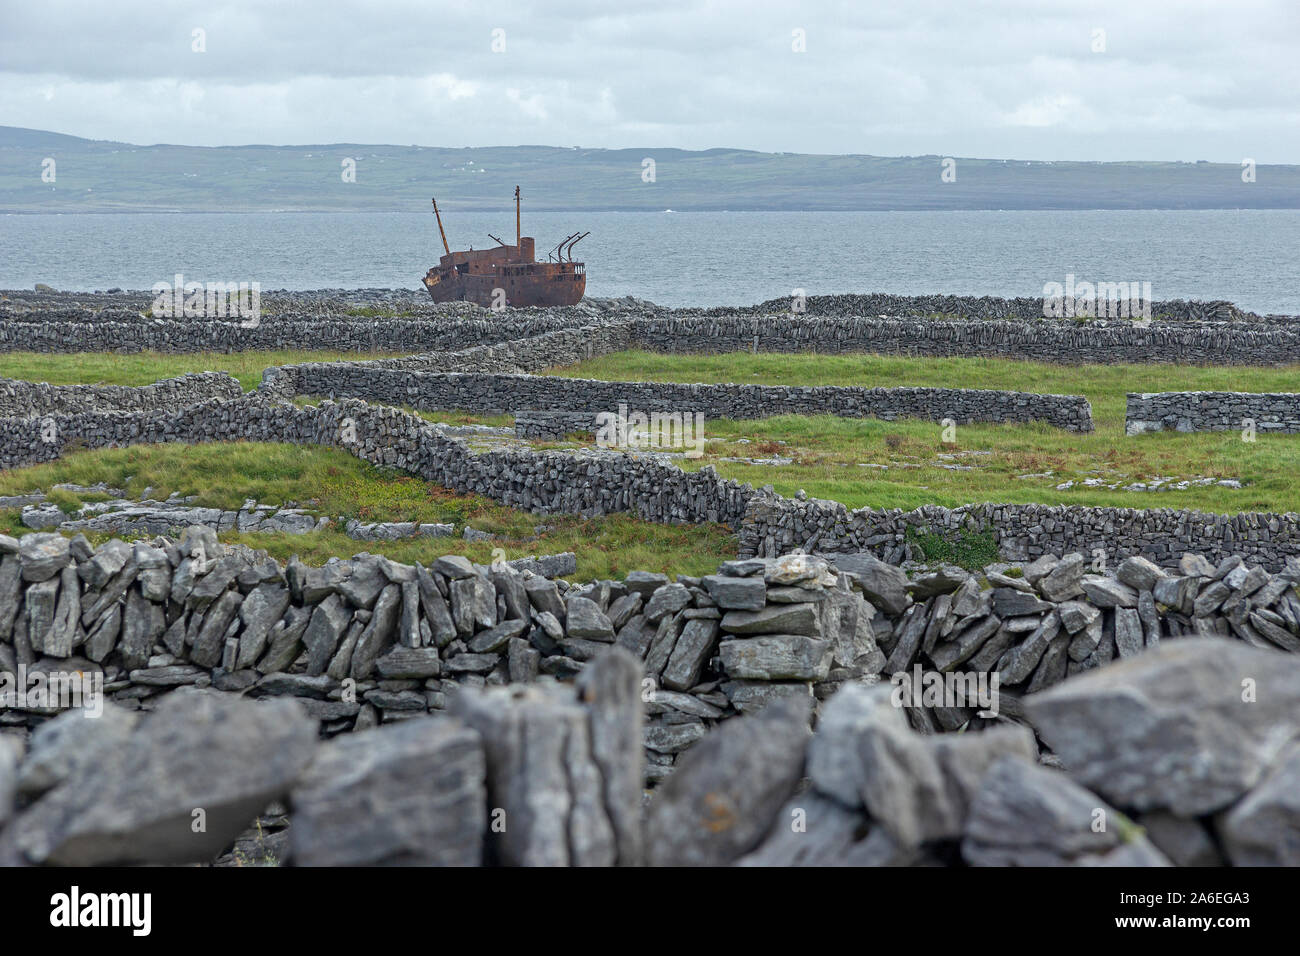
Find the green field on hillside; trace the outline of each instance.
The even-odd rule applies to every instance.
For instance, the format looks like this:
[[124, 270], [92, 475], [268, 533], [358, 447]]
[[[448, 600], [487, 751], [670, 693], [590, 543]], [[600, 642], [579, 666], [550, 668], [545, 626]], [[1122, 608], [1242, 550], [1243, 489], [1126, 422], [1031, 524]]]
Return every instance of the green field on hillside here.
[[[0, 125], [0, 210], [46, 213], [88, 211], [261, 211], [427, 210], [429, 196], [439, 196], [444, 211], [485, 210], [505, 212], [512, 187], [522, 182], [527, 210], [577, 212], [587, 210], [810, 210], [1240, 208], [1297, 208], [1300, 204], [1300, 165], [1259, 165], [1258, 181], [1243, 190], [1238, 164], [1181, 161], [1057, 162], [960, 157], [960, 183], [939, 189], [940, 155], [894, 157], [757, 151], [733, 148], [695, 150], [642, 146], [619, 149], [539, 145], [472, 147], [349, 143], [227, 146], [137, 145]], [[59, 158], [56, 189], [33, 173], [47, 155]], [[641, 175], [647, 157], [659, 165], [658, 179], [649, 187]], [[344, 158], [355, 161], [356, 181], [344, 183], [339, 171]]]

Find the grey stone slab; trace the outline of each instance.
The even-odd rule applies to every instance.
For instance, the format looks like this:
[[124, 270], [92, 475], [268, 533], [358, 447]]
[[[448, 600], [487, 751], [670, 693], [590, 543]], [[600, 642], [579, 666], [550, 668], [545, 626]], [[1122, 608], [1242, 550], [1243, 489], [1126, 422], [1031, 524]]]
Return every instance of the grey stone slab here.
[[1132, 659], [1076, 676], [1047, 691], [1026, 698], [1026, 709], [1036, 730], [1081, 783], [1116, 804], [1141, 811], [1168, 810], [1182, 816], [1199, 816], [1225, 808], [1255, 786], [1286, 744], [1300, 731], [1300, 661], [1285, 653], [1254, 649], [1239, 642], [1210, 638], [1186, 638], [1164, 643]]
[[795, 698], [769, 706], [759, 714], [726, 722], [700, 741], [678, 761], [676, 772], [658, 789], [649, 809], [646, 828], [650, 864], [664, 866], [726, 866], [757, 847], [802, 776], [810, 713], [807, 701]]
[[372, 866], [376, 865], [475, 866], [482, 862], [486, 815], [485, 760], [478, 735], [454, 720], [417, 719], [333, 738], [324, 744], [293, 787], [290, 797], [293, 812], [290, 833], [292, 862], [304, 866]]
[[831, 643], [800, 635], [763, 634], [759, 636], [721, 641], [718, 647], [723, 671], [732, 678], [766, 680], [824, 680], [829, 672], [833, 655]]
[[[251, 702], [211, 692], [181, 689], [164, 696], [127, 741], [102, 759], [81, 767], [14, 821], [16, 844], [31, 862], [64, 865], [94, 865], [138, 862], [169, 863], [206, 862], [231, 843], [270, 802], [283, 798], [310, 760], [317, 745], [316, 724], [292, 701]], [[195, 828], [196, 811], [201, 811], [204, 829]]]

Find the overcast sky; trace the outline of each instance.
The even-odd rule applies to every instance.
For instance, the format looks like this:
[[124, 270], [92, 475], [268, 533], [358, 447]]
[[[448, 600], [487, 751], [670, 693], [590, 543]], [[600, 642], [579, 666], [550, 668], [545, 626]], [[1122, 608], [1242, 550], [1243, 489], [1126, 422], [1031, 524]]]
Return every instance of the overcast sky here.
[[[346, 142], [465, 146], [536, 144], [597, 147], [737, 147], [771, 151], [1091, 160], [1156, 159], [1300, 164], [1300, 0], [1093, 0], [1002, 0], [777, 3], [760, 0], [551, 0], [539, 3], [429, 0], [145, 2], [141, 0], [0, 0], [0, 123], [145, 144], [306, 144]], [[199, 29], [206, 52], [194, 52]], [[801, 30], [806, 51], [794, 51]]]

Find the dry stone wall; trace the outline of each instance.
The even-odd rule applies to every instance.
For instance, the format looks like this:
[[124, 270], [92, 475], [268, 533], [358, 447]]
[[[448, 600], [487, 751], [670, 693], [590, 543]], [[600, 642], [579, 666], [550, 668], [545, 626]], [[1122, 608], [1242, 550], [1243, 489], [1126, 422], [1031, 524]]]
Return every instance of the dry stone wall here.
[[[866, 554], [735, 560], [702, 578], [641, 572], [580, 586], [512, 564], [478, 566], [456, 555], [408, 566], [366, 553], [313, 568], [293, 559], [285, 566], [242, 546], [221, 546], [213, 529], [194, 525], [179, 537], [92, 545], [46, 532], [0, 539], [0, 673], [98, 673], [110, 699], [131, 710], [177, 686], [202, 686], [257, 697], [298, 696], [326, 735], [441, 709], [461, 687], [573, 678], [613, 645], [633, 656], [656, 690], [646, 702], [647, 777], [654, 783], [670, 776], [677, 758], [719, 721], [792, 697], [814, 706], [847, 682], [961, 671], [983, 679], [979, 694], [957, 703], [916, 703], [910, 720], [922, 731], [955, 730], [979, 718], [1020, 715], [1019, 698], [1118, 659], [1130, 658], [1167, 640], [1193, 636], [1228, 638], [1266, 649], [1300, 652], [1300, 561], [1275, 576], [1234, 556], [1216, 565], [1189, 553], [1171, 573], [1142, 558], [1125, 559], [1112, 574], [1093, 574], [1082, 553], [1037, 559], [1013, 577], [989, 566], [981, 575], [950, 567], [909, 573]], [[56, 706], [47, 699], [11, 697], [0, 724], [38, 727]]]
[[181, 319], [149, 318], [127, 311], [47, 318], [45, 313], [29, 313], [0, 309], [0, 351], [75, 352], [135, 352], [146, 350], [183, 353], [211, 351], [222, 352], [292, 349], [316, 349], [346, 352], [386, 352], [409, 353], [437, 350], [449, 351], [496, 343], [591, 323], [590, 313], [572, 310], [521, 310], [510, 314], [508, 319], [446, 316], [365, 318], [285, 313], [261, 316], [258, 320], [185, 318]]
[[[142, 315], [132, 294], [102, 297], [112, 307], [100, 310], [84, 304], [92, 295], [15, 293], [0, 313], [0, 350], [69, 351], [224, 351], [317, 348], [345, 351], [446, 352], [515, 340], [561, 329], [632, 322], [634, 346], [664, 352], [758, 351], [843, 353], [859, 351], [911, 355], [1000, 357], [1066, 363], [1288, 364], [1300, 360], [1300, 334], [1290, 316], [1254, 316], [1223, 302], [1154, 302], [1154, 322], [1139, 324], [1127, 319], [1043, 319], [1042, 299], [1000, 299], [985, 297], [858, 295], [811, 297], [807, 313], [793, 314], [783, 299], [747, 308], [669, 309], [634, 300], [593, 300], [572, 308], [510, 310], [501, 317], [457, 304], [407, 316], [367, 319], [333, 312], [318, 295], [278, 293], [286, 302], [265, 311], [254, 328], [236, 321], [152, 318]], [[396, 301], [373, 290], [356, 300], [390, 308]]]
[[[810, 295], [804, 300], [808, 314], [826, 316], [877, 315], [931, 317], [939, 316], [973, 320], [1016, 318], [1030, 322], [1044, 317], [1042, 297], [1007, 298], [990, 296], [866, 294]], [[422, 288], [327, 289], [307, 290], [271, 290], [260, 293], [263, 306], [274, 313], [337, 313], [349, 309], [376, 309], [402, 313], [436, 312], [471, 317], [482, 314], [481, 308], [465, 303], [432, 304]], [[79, 319], [90, 318], [107, 309], [125, 310], [137, 314], [148, 309], [158, 296], [151, 291], [111, 289], [106, 292], [86, 292], [24, 289], [0, 291], [0, 304], [18, 314], [67, 314]], [[1174, 300], [1153, 301], [1151, 311], [1156, 319], [1183, 322], [1289, 323], [1295, 316], [1273, 315], [1263, 316], [1243, 310], [1224, 300], [1202, 301]], [[709, 315], [777, 314], [790, 311], [791, 299], [778, 298], [751, 306], [680, 309], [676, 312]], [[649, 312], [663, 309], [652, 303], [630, 297], [607, 299], [587, 296], [579, 306], [553, 312], [596, 309]]]
[[371, 398], [393, 404], [409, 404], [420, 373], [527, 372], [574, 363], [629, 348], [630, 323], [618, 322], [605, 325], [560, 330], [491, 345], [484, 345], [458, 351], [432, 352], [396, 358], [353, 362], [311, 363], [267, 368], [263, 374], [263, 389], [288, 397], [300, 394], [333, 397]]
[[752, 490], [736, 481], [720, 479], [711, 467], [689, 474], [669, 463], [598, 450], [576, 454], [511, 450], [476, 453], [435, 425], [394, 408], [350, 400], [304, 408], [253, 396], [231, 401], [203, 403], [172, 412], [138, 413], [92, 412], [35, 419], [0, 419], [0, 467], [10, 468], [57, 459], [69, 443], [79, 448], [161, 442], [260, 441], [337, 446], [375, 465], [401, 469], [458, 492], [480, 494], [507, 505], [534, 512], [591, 515], [628, 511], [646, 520], [668, 523], [709, 521], [738, 527]]
[[[902, 295], [871, 293], [867, 294], [818, 295], [807, 297], [804, 303], [808, 315], [835, 317], [852, 316], [913, 316], [925, 318], [943, 317], [964, 320], [1016, 319], [1023, 321], [1041, 321], [1045, 314], [1043, 297], [1025, 297], [1009, 298], [989, 296], [933, 295]], [[1221, 322], [1258, 323], [1276, 319], [1282, 321], [1291, 320], [1292, 316], [1261, 316], [1240, 309], [1230, 302], [1222, 300], [1206, 301], [1165, 300], [1150, 302], [1152, 318], [1185, 323]], [[770, 314], [791, 311], [791, 298], [769, 300], [753, 307], [705, 310], [708, 315], [749, 314]], [[1130, 283], [1130, 291], [1137, 295], [1138, 284]]]
[[1173, 509], [1138, 509], [1028, 504], [975, 504], [952, 508], [928, 504], [912, 511], [864, 509], [850, 510], [841, 503], [816, 499], [798, 500], [769, 495], [754, 497], [739, 531], [741, 553], [768, 556], [796, 549], [829, 554], [868, 551], [894, 562], [923, 556], [915, 536], [919, 533], [934, 534], [956, 545], [980, 535], [990, 535], [1006, 560], [1027, 560], [1079, 549], [1112, 565], [1129, 556], [1142, 556], [1165, 568], [1175, 566], [1184, 550], [1194, 550], [1217, 562], [1236, 553], [1276, 571], [1291, 558], [1300, 555], [1300, 515], [1251, 512], [1223, 514]]
[[897, 562], [915, 554], [908, 529], [927, 531], [957, 541], [972, 534], [990, 534], [1004, 557], [1017, 561], [1077, 549], [1100, 550], [1111, 564], [1128, 556], [1144, 556], [1168, 568], [1190, 547], [1217, 561], [1235, 552], [1274, 571], [1300, 552], [1300, 515], [1253, 513], [1223, 515], [1172, 509], [1133, 509], [983, 503], [954, 509], [928, 505], [914, 511], [850, 509], [836, 502], [787, 498], [718, 476], [711, 466], [687, 474], [664, 458], [600, 450], [571, 452], [518, 449], [476, 452], [438, 426], [396, 409], [352, 400], [304, 408], [251, 395], [237, 400], [202, 403], [182, 410], [146, 413], [97, 412], [0, 421], [0, 468], [11, 468], [57, 459], [68, 444], [89, 448], [155, 442], [260, 441], [337, 446], [375, 465], [398, 468], [457, 492], [483, 495], [508, 506], [533, 512], [596, 515], [625, 512], [646, 520], [667, 523], [719, 522], [737, 531], [741, 555], [771, 556], [795, 549], [828, 554], [867, 551]]
[[[895, 864], [938, 862], [939, 845], [959, 843], [964, 863], [1186, 865], [1300, 862], [1283, 834], [1300, 751], [1275, 744], [1299, 733], [1300, 562], [1274, 576], [1235, 557], [1216, 565], [1187, 554], [1173, 575], [1135, 557], [1108, 575], [1088, 574], [1082, 553], [1035, 561], [1016, 576], [944, 568], [911, 575], [868, 555], [735, 560], [702, 579], [642, 573], [582, 586], [448, 556], [413, 567], [366, 555], [313, 568], [218, 543], [210, 529], [192, 528], [179, 538], [99, 545], [47, 533], [0, 539], [0, 774], [0, 865], [238, 862], [249, 850], [304, 864], [586, 865]], [[1150, 835], [1121, 839], [1090, 827], [1096, 806], [1130, 813]], [[809, 839], [791, 841], [772, 825], [796, 798], [810, 818]], [[198, 841], [182, 825], [195, 792], [203, 792], [211, 829]], [[1259, 682], [1259, 706], [1233, 705], [1241, 674]], [[267, 827], [250, 818], [275, 800], [284, 802]], [[486, 828], [487, 808], [506, 813], [510, 826]], [[97, 707], [96, 721], [61, 709]], [[1126, 748], [1095, 748], [1122, 733]], [[645, 814], [644, 783], [659, 784]], [[710, 825], [725, 810], [729, 827]]]
[[896, 419], [911, 418], [934, 421], [952, 419], [955, 423], [1040, 421], [1071, 431], [1092, 431], [1091, 408], [1086, 398], [1010, 391], [936, 388], [890, 388], [775, 386], [740, 384], [688, 384], [649, 382], [616, 382], [549, 376], [463, 372], [439, 374], [348, 364], [298, 366], [292, 374], [300, 392], [335, 397], [352, 397], [427, 410], [462, 409], [492, 413], [520, 410], [608, 412], [617, 414], [622, 406], [631, 411], [699, 413], [708, 418], [755, 419], [784, 414]]
[[0, 417], [23, 417], [56, 413], [76, 413], [91, 410], [141, 411], [156, 410], [169, 410], [206, 401], [235, 399], [244, 394], [238, 380], [221, 371], [189, 374], [139, 387], [90, 385], [55, 385], [0, 378]]
[[916, 356], [1005, 358], [1067, 364], [1149, 363], [1270, 365], [1300, 362], [1300, 331], [1293, 326], [1256, 323], [1153, 323], [1143, 326], [1127, 320], [962, 321], [853, 314], [838, 317], [753, 315], [692, 316], [663, 313], [637, 320], [636, 341], [640, 347], [665, 353], [794, 352], [837, 354], [860, 352]]
[[[0, 544], [0, 865], [243, 862], [253, 852], [304, 865], [889, 865], [955, 863], [971, 865], [1297, 865], [1295, 793], [1300, 786], [1300, 608], [1297, 516], [1004, 505], [880, 512], [779, 496], [655, 459], [610, 453], [473, 452], [441, 428], [392, 408], [349, 400], [300, 409], [287, 402], [306, 366], [269, 375], [260, 396], [242, 396], [215, 377], [209, 392], [66, 391], [15, 386], [0, 413], [0, 468], [54, 459], [70, 448], [164, 441], [280, 441], [341, 447], [364, 460], [531, 511], [594, 514], [626, 510], [653, 521], [721, 521], [739, 531], [742, 557], [701, 578], [632, 571], [623, 579], [572, 585], [542, 567], [478, 566], [455, 555], [412, 566], [365, 554], [317, 568], [220, 543], [210, 527], [133, 543], [38, 533]], [[440, 376], [446, 356], [418, 356], [410, 364], [346, 363], [363, 381], [395, 371], [521, 388], [530, 377], [498, 373], [638, 340], [629, 325], [544, 328], [530, 341], [493, 346], [461, 329], [479, 375]], [[922, 531], [955, 541], [988, 534], [1019, 567], [902, 569]], [[108, 696], [100, 719], [88, 721], [48, 695], [76, 676]], [[1091, 827], [1097, 811], [1130, 816], [1140, 829]], [[715, 350], [734, 332], [730, 314], [698, 341]], [[188, 821], [199, 792], [210, 824], [197, 838]], [[1220, 333], [1220, 312], [1190, 319], [1208, 328], [1193, 351]], [[777, 824], [798, 810], [808, 821], [798, 838]], [[1258, 682], [1258, 703], [1241, 707], [1242, 678]], [[32, 674], [46, 675], [46, 697], [28, 697], [29, 680]]]
[[1208, 431], [1241, 431], [1249, 428], [1257, 432], [1290, 433], [1300, 432], [1300, 393], [1188, 392], [1166, 392], [1162, 393], [1129, 393], [1127, 397], [1126, 430], [1128, 436], [1164, 430], [1185, 432]]
[[514, 411], [514, 429], [516, 438], [528, 440], [557, 440], [574, 433], [586, 433], [593, 434], [599, 429], [598, 412], [583, 412], [523, 409]]

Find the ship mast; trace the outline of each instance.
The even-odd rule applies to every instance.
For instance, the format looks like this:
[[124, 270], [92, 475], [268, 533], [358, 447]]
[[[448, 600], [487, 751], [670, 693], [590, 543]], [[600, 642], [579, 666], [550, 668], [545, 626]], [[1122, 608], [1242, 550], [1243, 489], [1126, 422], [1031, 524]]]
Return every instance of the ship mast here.
[[433, 208], [446, 254], [451, 255], [450, 251], [436, 203], [436, 198], [432, 198]]
[[515, 191], [517, 238], [516, 245], [517, 253], [520, 248], [521, 242], [520, 198], [520, 188], [517, 184]]

